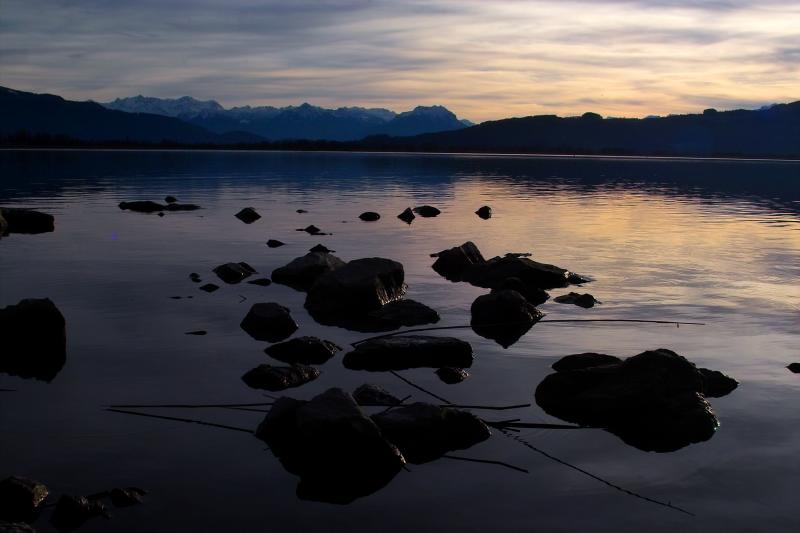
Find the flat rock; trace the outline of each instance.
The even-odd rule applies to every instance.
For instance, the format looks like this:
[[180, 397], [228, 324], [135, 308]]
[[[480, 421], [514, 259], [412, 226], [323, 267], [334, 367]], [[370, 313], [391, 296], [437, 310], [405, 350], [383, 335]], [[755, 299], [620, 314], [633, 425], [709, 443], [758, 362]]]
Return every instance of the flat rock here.
[[280, 391], [290, 388], [298, 387], [319, 377], [320, 371], [316, 368], [304, 365], [297, 365], [281, 367], [272, 366], [267, 364], [262, 364], [247, 372], [242, 376], [242, 380], [251, 388], [268, 390], [269, 391]]
[[376, 212], [369, 212], [369, 211], [363, 213], [359, 215], [359, 219], [363, 221], [368, 222], [376, 221], [380, 219], [380, 215]]
[[243, 330], [256, 340], [270, 342], [279, 342], [287, 338], [299, 328], [292, 317], [288, 308], [276, 303], [257, 303], [252, 306], [240, 325]]
[[235, 263], [231, 262], [214, 267], [213, 271], [223, 282], [230, 284], [236, 284], [257, 272], [250, 265], [244, 262]]
[[481, 207], [475, 212], [481, 219], [487, 220], [486, 219], [492, 218], [492, 211], [491, 207], [485, 205]]
[[413, 212], [424, 218], [434, 217], [438, 216], [441, 212], [440, 210], [432, 206], [426, 205], [414, 207]]
[[286, 245], [285, 244], [285, 243], [281, 241], [274, 239], [269, 239], [266, 243], [267, 246], [271, 248], [275, 248]]
[[25, 234], [38, 234], [54, 231], [54, 218], [52, 215], [31, 209], [21, 208], [9, 208], [0, 208], [0, 234], [14, 233]]
[[606, 365], [617, 365], [623, 362], [621, 358], [614, 356], [605, 354], [590, 352], [570, 355], [563, 357], [558, 361], [552, 365], [552, 369], [558, 372], [562, 372], [578, 370]]
[[441, 407], [426, 403], [414, 403], [407, 406], [401, 406], [372, 416], [373, 421], [377, 424], [383, 436], [398, 447], [408, 462], [415, 464], [421, 464], [437, 459], [451, 451], [467, 449], [491, 437], [491, 431], [479, 418], [469, 412], [453, 408]]
[[411, 208], [407, 208], [396, 217], [410, 225], [416, 217], [413, 212]]
[[286, 265], [278, 268], [273, 271], [271, 276], [274, 282], [289, 286], [299, 290], [308, 290], [322, 275], [340, 268], [346, 264], [339, 258], [327, 252], [310, 252], [304, 256], [296, 258]]
[[425, 367], [433, 368], [450, 367], [467, 368], [472, 365], [473, 353], [471, 345], [467, 342], [456, 338], [418, 335], [399, 335], [369, 340], [358, 344], [354, 350], [345, 355], [343, 363], [346, 368], [353, 370], [383, 371]]
[[457, 384], [462, 382], [468, 378], [469, 374], [467, 370], [461, 368], [446, 367], [438, 369], [435, 373], [441, 381], [447, 384]]
[[400, 404], [400, 399], [390, 393], [384, 389], [374, 384], [363, 384], [356, 389], [353, 393], [353, 397], [358, 404], [362, 406], [394, 406]]
[[576, 275], [565, 269], [552, 265], [534, 261], [526, 257], [521, 257], [514, 254], [501, 257], [495, 257], [483, 263], [474, 265], [462, 272], [462, 280], [476, 286], [488, 288], [499, 288], [507, 278], [518, 278], [524, 285], [544, 289], [548, 289], [567, 286], [571, 283], [578, 283], [586, 281], [581, 277], [579, 282]]
[[581, 294], [574, 292], [567, 293], [569, 294], [559, 296], [554, 298], [555, 302], [563, 304], [570, 304], [585, 308], [592, 308], [595, 304], [599, 304], [600, 302], [594, 298], [594, 296], [588, 293]]
[[54, 303], [48, 298], [42, 299], [24, 299], [16, 304], [0, 309], [0, 371], [9, 374], [49, 382], [53, 380], [63, 367], [66, 361], [66, 323], [64, 317]]
[[209, 293], [213, 292], [221, 288], [217, 285], [212, 283], [208, 283], [203, 285], [199, 287], [199, 289]]
[[471, 306], [471, 328], [479, 335], [485, 338], [492, 339], [505, 348], [507, 348], [516, 342], [537, 322], [545, 315], [529, 302], [518, 292], [506, 289], [494, 291], [487, 295], [478, 296]]
[[235, 217], [246, 224], [251, 224], [262, 217], [260, 215], [253, 207], [247, 207], [242, 209], [234, 215]]
[[265, 442], [287, 471], [300, 477], [296, 495], [301, 499], [341, 504], [346, 504], [377, 491], [389, 483], [404, 466], [405, 460], [397, 448], [384, 438], [376, 424], [362, 412], [351, 395], [334, 387], [306, 402], [285, 397], [275, 401], [269, 412], [256, 430], [256, 436]]
[[44, 501], [49, 493], [48, 488], [40, 482], [21, 477], [12, 476], [0, 481], [0, 520], [11, 522], [29, 522], [35, 519]]
[[280, 343], [271, 345], [264, 350], [266, 354], [280, 361], [291, 364], [323, 364], [333, 357], [342, 348], [330, 341], [324, 340], [311, 336], [302, 336]]
[[437, 273], [451, 281], [461, 281], [464, 272], [474, 265], [482, 264], [486, 262], [480, 251], [473, 242], [469, 241], [461, 245], [431, 255], [437, 258], [432, 267]]
[[78, 528], [92, 518], [100, 516], [108, 517], [105, 507], [102, 502], [94, 500], [90, 500], [82, 496], [73, 496], [65, 494], [61, 496], [57, 502], [55, 509], [51, 517], [52, 524], [60, 531], [71, 531]]
[[403, 299], [394, 301], [386, 304], [377, 310], [368, 313], [367, 318], [376, 322], [373, 326], [374, 331], [388, 331], [404, 327], [410, 327], [427, 324], [437, 323], [440, 319], [439, 313], [422, 303], [412, 300]]

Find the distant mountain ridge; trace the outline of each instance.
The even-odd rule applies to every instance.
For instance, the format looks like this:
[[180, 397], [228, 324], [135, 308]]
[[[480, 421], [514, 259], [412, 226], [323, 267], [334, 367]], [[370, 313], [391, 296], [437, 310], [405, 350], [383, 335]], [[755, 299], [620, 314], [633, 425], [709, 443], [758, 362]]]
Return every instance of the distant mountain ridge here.
[[110, 109], [132, 113], [152, 113], [177, 118], [217, 133], [228, 133], [238, 131], [249, 132], [267, 140], [308, 139], [313, 140], [352, 141], [372, 135], [404, 136], [460, 129], [470, 126], [472, 122], [459, 120], [451, 111], [441, 106], [419, 106], [410, 111], [399, 113], [383, 108], [344, 107], [328, 109], [305, 103], [298, 106], [277, 107], [267, 106], [252, 107], [245, 106], [226, 109], [214, 100], [202, 101], [186, 96], [174, 100], [140, 96], [120, 98], [102, 105]]

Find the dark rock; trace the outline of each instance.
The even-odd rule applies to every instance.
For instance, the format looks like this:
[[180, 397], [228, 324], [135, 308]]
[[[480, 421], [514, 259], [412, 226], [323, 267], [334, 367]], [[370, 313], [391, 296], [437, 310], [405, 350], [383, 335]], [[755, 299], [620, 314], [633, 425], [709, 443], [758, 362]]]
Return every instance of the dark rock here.
[[318, 278], [308, 291], [305, 306], [316, 320], [319, 317], [342, 317], [366, 314], [402, 297], [406, 290], [403, 265], [398, 262], [382, 258], [367, 258], [351, 261], [340, 267], [329, 271]]
[[181, 204], [173, 203], [171, 204], [167, 204], [164, 209], [167, 211], [192, 211], [197, 210], [202, 208], [198, 205], [192, 204]]
[[162, 217], [166, 216], [165, 215], [163, 212], [159, 212], [158, 214], [157, 212], [157, 216]]
[[287, 471], [300, 477], [296, 495], [301, 499], [341, 504], [350, 503], [356, 499], [376, 492], [389, 483], [406, 463], [398, 449], [385, 439], [373, 421], [363, 413], [350, 395], [340, 389], [330, 389], [309, 401], [301, 401], [283, 397], [278, 399], [257, 429], [256, 436], [265, 442]]
[[279, 391], [291, 388], [298, 387], [319, 377], [320, 371], [313, 367], [302, 365], [297, 365], [282, 367], [277, 367], [265, 364], [262, 364], [257, 367], [253, 368], [242, 376], [242, 380], [251, 388], [268, 390], [269, 391]]
[[800, 363], [795, 362], [788, 365], [787, 367], [791, 372], [796, 373], [800, 373]]
[[404, 327], [410, 327], [427, 324], [436, 323], [441, 319], [437, 311], [417, 301], [404, 299], [391, 302], [378, 309], [369, 313], [366, 317], [368, 321], [374, 321], [372, 327], [374, 331], [388, 331]]
[[176, 198], [173, 196], [166, 196], [164, 199], [164, 201], [168, 204], [172, 204], [177, 203], [177, 198]]
[[308, 211], [304, 209], [297, 209], [296, 212], [297, 213], [299, 214], [308, 213]]
[[198, 283], [202, 281], [199, 274], [194, 272], [189, 275], [190, 280], [196, 283]]
[[530, 303], [535, 306], [546, 302], [549, 298], [549, 294], [542, 289], [531, 285], [526, 285], [518, 278], [513, 277], [505, 279], [501, 284], [500, 287], [496, 289], [492, 288], [492, 292], [499, 290], [513, 290], [519, 293]]
[[203, 336], [207, 334], [207, 331], [203, 330], [194, 330], [196, 331], [191, 331], [184, 333], [187, 335], [199, 336]]
[[277, 344], [273, 344], [264, 350], [270, 356], [280, 361], [291, 364], [322, 364], [326, 362], [335, 355], [336, 352], [341, 351], [342, 348], [332, 342], [309, 336], [305, 336], [296, 338]]
[[258, 279], [249, 281], [246, 283], [264, 287], [268, 286], [272, 284], [272, 281], [268, 278], [260, 278]]
[[8, 223], [3, 216], [2, 211], [2, 209], [0, 209], [0, 238], [8, 234]]
[[485, 205], [480, 208], [475, 212], [480, 218], [485, 220], [491, 218], [492, 216], [492, 211], [491, 207]]
[[250, 224], [261, 218], [261, 217], [254, 208], [250, 207], [242, 208], [237, 214], [236, 212], [235, 217], [246, 224]]
[[275, 248], [286, 245], [281, 241], [273, 239], [271, 239], [267, 241], [266, 245], [271, 248]]
[[738, 387], [739, 382], [721, 372], [704, 368], [698, 368], [698, 372], [701, 374], [703, 386], [703, 396], [708, 397], [714, 398], [726, 396]]
[[362, 406], [392, 406], [401, 404], [400, 399], [396, 397], [384, 389], [374, 384], [363, 384], [356, 389], [353, 393], [353, 397], [358, 404]]
[[407, 208], [396, 217], [410, 225], [412, 222], [416, 217], [411, 209], [412, 208]]
[[143, 496], [146, 495], [146, 491], [135, 487], [128, 487], [126, 488], [113, 488], [110, 492], [110, 497], [112, 504], [116, 507], [127, 507], [142, 504], [143, 502]]
[[217, 285], [212, 283], [208, 283], [203, 285], [199, 287], [199, 289], [209, 293], [213, 292], [221, 288]]
[[102, 516], [108, 517], [105, 507], [102, 502], [94, 500], [90, 500], [82, 496], [78, 496], [62, 495], [57, 502], [55, 509], [51, 517], [52, 524], [60, 531], [71, 531], [78, 528], [91, 518]]
[[22, 522], [9, 522], [0, 520], [0, 533], [36, 533], [36, 530], [30, 525], [26, 523]]
[[272, 274], [272, 278], [274, 282], [289, 286], [298, 290], [307, 290], [324, 274], [328, 272], [333, 271], [344, 266], [345, 262], [331, 254], [323, 252], [310, 252], [304, 256], [296, 258], [286, 265], [273, 270]]
[[450, 451], [466, 449], [487, 439], [492, 435], [489, 429], [478, 417], [469, 412], [452, 408], [445, 408], [425, 403], [415, 403], [407, 406], [401, 406], [372, 416], [373, 421], [377, 424], [383, 436], [398, 447], [407, 461], [416, 464], [426, 463], [439, 458]]
[[216, 267], [212, 270], [223, 282], [230, 284], [237, 284], [257, 271], [245, 262], [234, 263], [230, 262]]
[[0, 234], [12, 233], [27, 234], [38, 234], [54, 231], [54, 217], [48, 214], [30, 209], [20, 208], [0, 208], [0, 219], [5, 221], [4, 230], [0, 221]]
[[257, 341], [278, 342], [287, 338], [299, 328], [291, 316], [289, 309], [276, 303], [256, 303], [251, 308], [246, 316], [240, 324], [241, 328]]
[[581, 294], [574, 292], [567, 293], [569, 294], [559, 296], [554, 298], [554, 302], [565, 304], [572, 304], [584, 308], [592, 308], [596, 303], [599, 304], [600, 302], [594, 298], [594, 296], [588, 293]]
[[123, 210], [130, 210], [135, 212], [148, 213], [152, 213], [162, 211], [166, 209], [166, 206], [152, 201], [133, 201], [129, 202], [121, 202], [118, 207]]
[[482, 264], [486, 262], [476, 245], [473, 242], [469, 241], [459, 246], [442, 251], [431, 255], [437, 258], [432, 267], [438, 273], [442, 276], [451, 281], [461, 281], [464, 273], [472, 266]]
[[53, 302], [48, 298], [42, 299], [25, 299], [16, 304], [0, 309], [0, 338], [3, 344], [0, 353], [0, 372], [49, 382], [53, 380], [63, 367], [66, 361], [66, 325], [64, 317]]
[[375, 212], [365, 212], [358, 216], [360, 220], [369, 222], [374, 221], [376, 221], [380, 219], [380, 214], [379, 214]]
[[334, 251], [336, 250], [331, 250], [321, 244], [317, 244], [309, 250], [309, 252], [330, 253], [336, 252]]
[[578, 285], [591, 282], [593, 279], [575, 273], [569, 272], [567, 278], [568, 283]]
[[438, 216], [441, 212], [440, 210], [434, 207], [427, 205], [422, 206], [414, 207], [413, 212], [425, 218], [434, 217]]
[[32, 522], [36, 517], [42, 504], [49, 494], [47, 487], [43, 484], [30, 479], [12, 476], [0, 481], [0, 520], [12, 522]]
[[552, 365], [553, 370], [560, 372], [578, 370], [606, 365], [616, 365], [622, 363], [622, 359], [615, 356], [591, 352], [569, 355], [562, 358]]
[[537, 262], [530, 259], [511, 254], [503, 257], [495, 257], [483, 263], [477, 264], [465, 270], [462, 274], [462, 280], [476, 286], [488, 288], [499, 288], [507, 278], [517, 278], [526, 286], [548, 289], [567, 286], [572, 273], [557, 266]]
[[424, 367], [436, 368], [447, 367], [466, 368], [472, 366], [473, 354], [471, 345], [457, 338], [415, 335], [399, 335], [368, 340], [358, 344], [354, 350], [345, 355], [343, 363], [346, 368], [354, 370], [385, 371]]
[[311, 235], [327, 235], [327, 233], [323, 233], [321, 229], [312, 224], [304, 228], [300, 228], [296, 230], [299, 231], [304, 231], [310, 234]]
[[478, 296], [471, 306], [471, 325], [473, 330], [482, 337], [494, 340], [504, 348], [508, 348], [518, 340], [537, 322], [545, 315], [529, 302], [518, 292], [511, 290], [498, 290], [486, 295]]
[[177, 300], [179, 299], [181, 299], [184, 297], [180, 296], [171, 296], [168, 298]]
[[[564, 364], [556, 363], [555, 367], [567, 368], [546, 377], [536, 389], [536, 403], [548, 413], [567, 421], [583, 425], [604, 428], [622, 438], [626, 443], [646, 451], [668, 452], [711, 438], [718, 427], [718, 421], [710, 405], [704, 397], [704, 391], [721, 392], [718, 376], [707, 382], [708, 373], [702, 371], [689, 361], [670, 350], [657, 349], [615, 363], [612, 357], [599, 354], [578, 354]], [[728, 377], [724, 382], [728, 389], [730, 384]], [[593, 359], [598, 366], [589, 366]]]
[[435, 373], [441, 381], [447, 384], [456, 384], [465, 380], [469, 377], [469, 373], [465, 369], [449, 367], [439, 368]]

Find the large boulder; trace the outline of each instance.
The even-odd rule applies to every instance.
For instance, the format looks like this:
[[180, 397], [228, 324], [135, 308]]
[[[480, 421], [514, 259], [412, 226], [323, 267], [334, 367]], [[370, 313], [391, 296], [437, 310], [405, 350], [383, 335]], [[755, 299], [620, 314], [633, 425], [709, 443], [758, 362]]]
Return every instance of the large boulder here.
[[415, 464], [425, 463], [439, 458], [450, 451], [467, 449], [491, 437], [491, 432], [484, 422], [470, 412], [424, 403], [414, 403], [407, 406], [401, 406], [372, 416], [384, 437], [397, 446], [408, 462]]
[[461, 281], [463, 273], [469, 268], [477, 264], [482, 264], [486, 261], [477, 247], [473, 242], [469, 241], [461, 245], [431, 255], [437, 258], [432, 267], [437, 273], [451, 281]]
[[345, 355], [342, 362], [347, 369], [358, 370], [383, 371], [425, 367], [433, 368], [450, 367], [466, 368], [472, 366], [473, 354], [471, 344], [456, 338], [418, 335], [398, 335], [369, 340], [359, 343], [354, 350]]
[[244, 262], [235, 263], [231, 262], [214, 267], [213, 271], [223, 282], [230, 284], [236, 284], [240, 282], [255, 273], [256, 273], [256, 270], [248, 264]]
[[307, 402], [284, 397], [278, 399], [256, 430], [256, 436], [265, 442], [287, 471], [300, 477], [297, 494], [300, 499], [342, 504], [350, 503], [356, 499], [373, 493], [387, 485], [403, 467], [406, 462], [397, 448], [383, 437], [377, 425], [364, 414], [351, 396], [339, 388], [330, 389]]
[[0, 520], [11, 522], [30, 522], [35, 519], [44, 501], [49, 493], [48, 488], [43, 484], [30, 479], [12, 476], [0, 481]]
[[588, 280], [567, 270], [557, 266], [534, 261], [526, 257], [522, 257], [517, 254], [509, 254], [502, 257], [495, 257], [483, 263], [474, 265], [463, 272], [462, 280], [476, 286], [488, 288], [499, 288], [507, 278], [518, 278], [523, 284], [541, 289], [548, 289], [567, 286], [571, 283], [582, 283]]
[[715, 414], [705, 397], [705, 393], [718, 395], [735, 386], [736, 381], [724, 375], [705, 377], [703, 372], [683, 357], [667, 349], [660, 349], [644, 352], [623, 361], [603, 354], [579, 354], [565, 358], [553, 366], [559, 371], [546, 377], [537, 387], [535, 395], [537, 404], [548, 413], [564, 420], [586, 426], [601, 427], [617, 435], [629, 444], [646, 451], [667, 452], [712, 438], [719, 424]]
[[0, 208], [0, 236], [7, 233], [36, 234], [54, 231], [54, 218], [52, 215], [30, 209], [20, 208]]
[[289, 286], [298, 290], [308, 290], [321, 275], [339, 268], [347, 264], [339, 258], [329, 253], [319, 252], [310, 252], [304, 256], [300, 257], [293, 260], [286, 265], [273, 270], [271, 278], [274, 282]]
[[25, 299], [16, 304], [0, 309], [0, 368], [0, 372], [50, 382], [60, 372], [66, 361], [66, 326], [64, 317], [52, 301], [46, 299]]
[[305, 306], [315, 319], [319, 317], [343, 317], [364, 315], [402, 297], [406, 290], [403, 265], [393, 260], [381, 258], [366, 258], [351, 261], [340, 267], [325, 273], [311, 286], [306, 297]]
[[242, 380], [251, 388], [268, 390], [269, 391], [280, 391], [290, 388], [298, 387], [319, 377], [320, 371], [313, 367], [302, 365], [296, 365], [284, 367], [277, 367], [265, 364], [261, 364], [247, 372], [242, 376]]
[[290, 340], [280, 343], [272, 345], [265, 349], [265, 353], [274, 358], [280, 361], [291, 364], [322, 364], [326, 362], [342, 349], [332, 342], [309, 336], [297, 337]]
[[267, 303], [257, 303], [253, 305], [240, 325], [243, 330], [247, 332], [250, 336], [257, 340], [269, 342], [279, 342], [284, 340], [297, 330], [298, 326], [291, 316], [289, 309], [276, 303], [271, 302]]
[[518, 292], [511, 290], [496, 290], [487, 295], [479, 296], [473, 303], [471, 307], [471, 328], [479, 335], [485, 338], [492, 339], [505, 348], [509, 347], [522, 337], [534, 324], [543, 318], [544, 314], [529, 302]]

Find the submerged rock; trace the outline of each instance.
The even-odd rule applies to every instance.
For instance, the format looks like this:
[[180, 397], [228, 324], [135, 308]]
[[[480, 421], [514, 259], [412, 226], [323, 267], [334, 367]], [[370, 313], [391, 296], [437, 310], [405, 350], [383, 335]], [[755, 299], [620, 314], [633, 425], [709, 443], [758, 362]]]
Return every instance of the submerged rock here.
[[92, 518], [100, 516], [108, 517], [105, 506], [102, 502], [88, 499], [82, 496], [73, 496], [64, 494], [60, 497], [51, 518], [52, 524], [60, 531], [71, 531], [78, 528]]
[[559, 296], [554, 298], [554, 302], [565, 304], [572, 304], [584, 308], [592, 308], [596, 303], [599, 304], [600, 302], [594, 298], [594, 296], [588, 293], [581, 294], [574, 292], [567, 293], [569, 294]]
[[465, 369], [449, 367], [439, 368], [435, 373], [441, 381], [447, 384], [456, 384], [464, 381], [469, 377], [469, 373]]
[[376, 221], [380, 219], [380, 214], [379, 214], [375, 212], [365, 212], [358, 216], [360, 220], [368, 222]]
[[54, 231], [54, 217], [49, 214], [30, 209], [22, 208], [0, 208], [0, 235], [9, 233], [30, 234], [38, 234]]
[[410, 225], [416, 217], [413, 212], [411, 208], [407, 208], [396, 217]]
[[286, 245], [285, 244], [285, 243], [281, 241], [273, 239], [269, 239], [266, 243], [267, 246], [271, 248], [275, 248]]
[[230, 284], [236, 284], [257, 272], [250, 265], [244, 262], [240, 262], [238, 263], [227, 263], [216, 267], [212, 270], [223, 282]]
[[477, 247], [473, 242], [469, 241], [459, 246], [442, 251], [431, 255], [437, 258], [432, 267], [437, 273], [451, 281], [461, 281], [464, 273], [472, 266], [485, 263], [486, 261]]
[[275, 401], [269, 412], [256, 430], [256, 436], [265, 442], [287, 471], [300, 477], [296, 492], [300, 499], [342, 504], [350, 503], [356, 499], [374, 493], [389, 483], [405, 464], [405, 460], [396, 447], [385, 439], [375, 423], [364, 414], [350, 395], [334, 387], [306, 402], [284, 397]]
[[274, 282], [289, 286], [298, 290], [307, 290], [324, 274], [328, 272], [333, 271], [344, 266], [346, 263], [339, 258], [329, 253], [321, 252], [310, 252], [304, 256], [296, 258], [286, 265], [273, 270], [272, 274], [272, 278]]
[[368, 340], [358, 344], [354, 350], [345, 355], [343, 363], [346, 368], [353, 370], [383, 371], [425, 367], [435, 368], [448, 367], [466, 368], [472, 366], [473, 354], [471, 344], [456, 338], [415, 335], [399, 335]]
[[290, 388], [298, 387], [319, 377], [320, 371], [316, 368], [304, 365], [297, 365], [282, 367], [277, 367], [266, 364], [262, 364], [247, 372], [242, 376], [242, 380], [251, 388], [268, 390], [269, 391], [280, 391]]
[[485, 220], [491, 218], [492, 216], [492, 211], [491, 207], [485, 205], [481, 207], [475, 212], [480, 218]]
[[407, 406], [400, 406], [371, 417], [380, 429], [383, 436], [398, 447], [408, 462], [416, 464], [426, 463], [439, 458], [450, 451], [467, 449], [491, 437], [491, 431], [479, 418], [469, 412], [453, 408], [447, 408], [425, 403], [414, 403]]
[[25, 478], [12, 476], [0, 481], [0, 520], [11, 522], [32, 522], [36, 517], [44, 501], [49, 493], [48, 488], [40, 482]]
[[257, 341], [278, 342], [287, 338], [298, 329], [298, 326], [291, 316], [289, 309], [279, 304], [270, 302], [271, 303], [257, 303], [252, 306], [239, 326]]
[[441, 212], [440, 210], [432, 206], [426, 205], [414, 207], [413, 212], [424, 218], [434, 217], [438, 216]]
[[537, 387], [535, 395], [537, 404], [549, 414], [573, 423], [604, 428], [622, 438], [626, 443], [646, 451], [667, 452], [710, 439], [719, 425], [715, 414], [704, 395], [706, 391], [717, 394], [731, 388], [735, 380], [722, 375], [709, 375], [681, 356], [667, 349], [644, 352], [628, 359], [615, 361], [613, 357], [602, 354], [580, 354], [563, 359], [553, 366], [562, 369], [546, 377]]
[[358, 404], [362, 406], [392, 406], [401, 404], [400, 399], [390, 393], [384, 389], [374, 384], [363, 384], [356, 389], [353, 393], [353, 397]]
[[212, 283], [208, 283], [203, 285], [199, 287], [199, 289], [209, 293], [213, 292], [221, 288], [217, 285]]
[[332, 342], [314, 337], [308, 336], [294, 338], [284, 342], [272, 345], [265, 349], [265, 353], [274, 358], [280, 361], [291, 364], [322, 364], [326, 362], [342, 349], [342, 348]]
[[487, 295], [479, 296], [473, 303], [471, 307], [471, 328], [479, 335], [485, 338], [492, 339], [505, 348], [509, 347], [522, 337], [535, 324], [545, 315], [529, 302], [518, 292], [511, 290], [496, 290]]
[[32, 378], [48, 382], [52, 381], [63, 367], [66, 361], [66, 323], [64, 317], [54, 303], [48, 298], [42, 299], [25, 299], [16, 304], [0, 309], [0, 372], [27, 378]]
[[242, 209], [237, 213], [234, 216], [238, 219], [246, 224], [250, 224], [261, 218], [260, 214], [252, 207], [247, 207]]

